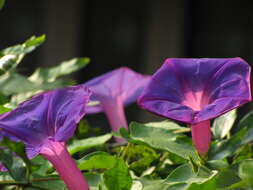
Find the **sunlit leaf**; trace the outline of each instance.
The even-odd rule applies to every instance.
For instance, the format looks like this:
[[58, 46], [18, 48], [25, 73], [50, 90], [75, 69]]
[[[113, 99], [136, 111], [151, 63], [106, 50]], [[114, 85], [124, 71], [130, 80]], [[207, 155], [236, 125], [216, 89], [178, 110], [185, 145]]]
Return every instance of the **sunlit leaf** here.
[[9, 55], [5, 55], [0, 58], [0, 75], [4, 74], [5, 73], [16, 66], [16, 62], [17, 56], [15, 55], [11, 55], [11, 54]]
[[209, 159], [218, 160], [225, 158], [232, 155], [236, 153], [237, 149], [240, 148], [245, 145], [252, 141], [253, 141], [253, 112], [251, 112], [242, 119], [237, 127], [238, 131], [228, 139], [224, 140], [217, 141], [213, 143], [211, 148], [209, 152]]
[[190, 187], [186, 190], [216, 190], [217, 188], [217, 183], [215, 178], [213, 178], [201, 184], [197, 184], [195, 183], [190, 185]]
[[69, 149], [70, 154], [73, 154], [80, 151], [84, 151], [91, 148], [104, 145], [104, 143], [111, 139], [112, 135], [110, 134], [106, 134], [101, 136], [96, 137], [92, 137], [80, 140], [74, 140], [68, 147], [68, 151]]
[[218, 139], [222, 139], [223, 138], [228, 134], [232, 127], [235, 121], [236, 117], [236, 110], [233, 110], [221, 116], [216, 119], [215, 120], [212, 129], [214, 137]]
[[69, 74], [74, 72], [84, 67], [89, 63], [90, 59], [88, 58], [73, 58], [75, 59], [70, 59], [72, 60], [65, 61], [54, 67], [48, 68], [38, 68], [29, 78], [29, 80], [34, 82], [36, 83], [51, 82], [55, 81], [55, 79], [61, 76]]
[[[0, 52], [2, 59], [5, 58], [3, 59], [10, 60], [6, 63], [7, 64], [9, 69], [14, 68], [16, 67], [27, 53], [29, 53], [34, 50], [45, 41], [45, 35], [42, 35], [37, 37], [33, 36], [31, 37], [27, 40], [24, 43], [12, 46], [2, 50]], [[3, 64], [0, 64], [1, 65], [0, 68], [4, 67], [3, 66]], [[2, 62], [4, 61], [0, 61], [0, 63]], [[8, 58], [10, 59], [7, 59]]]
[[26, 77], [16, 73], [11, 74], [9, 73], [6, 74], [1, 76], [0, 79], [0, 91], [6, 95], [10, 95], [12, 94], [25, 92], [27, 91], [31, 91], [35, 89], [36, 87], [37, 86], [26, 78]]
[[11, 109], [3, 106], [1, 104], [0, 106], [0, 114], [2, 114], [6, 112], [11, 111]]
[[23, 55], [29, 53], [35, 49], [37, 47], [42, 44], [45, 40], [45, 35], [43, 35], [36, 37], [37, 36], [33, 36], [31, 37], [23, 43], [21, 44], [15, 45], [2, 50], [1, 53], [4, 55]]
[[140, 180], [142, 184], [143, 188], [143, 190], [162, 190], [166, 189], [166, 185], [163, 180], [155, 180], [144, 177], [145, 178], [141, 178]]
[[9, 172], [0, 172], [0, 184], [7, 184], [11, 182], [9, 181], [15, 181], [11, 176]]
[[99, 152], [94, 152], [87, 155], [81, 159], [77, 161], [78, 165], [78, 168], [81, 170], [88, 170], [105, 169], [109, 169], [113, 167], [116, 164], [117, 160], [115, 157], [105, 152], [97, 151]]

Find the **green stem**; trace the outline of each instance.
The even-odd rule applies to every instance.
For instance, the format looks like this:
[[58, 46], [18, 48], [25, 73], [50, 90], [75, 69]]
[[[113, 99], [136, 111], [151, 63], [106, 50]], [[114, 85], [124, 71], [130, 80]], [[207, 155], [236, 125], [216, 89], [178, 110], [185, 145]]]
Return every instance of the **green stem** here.
[[120, 157], [124, 160], [125, 160], [125, 158], [127, 155], [129, 149], [131, 145], [131, 143], [128, 143], [127, 146], [125, 146], [122, 152]]

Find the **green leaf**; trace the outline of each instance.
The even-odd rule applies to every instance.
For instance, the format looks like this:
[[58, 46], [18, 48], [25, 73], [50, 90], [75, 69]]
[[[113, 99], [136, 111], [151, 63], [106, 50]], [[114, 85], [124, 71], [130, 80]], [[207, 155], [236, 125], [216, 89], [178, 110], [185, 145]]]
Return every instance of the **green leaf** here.
[[71, 153], [69, 154], [74, 154], [80, 151], [84, 151], [91, 148], [99, 146], [103, 146], [105, 142], [106, 142], [111, 139], [112, 135], [110, 134], [106, 134], [101, 136], [95, 137], [93, 137], [85, 139], [79, 140], [74, 140], [68, 147], [68, 151]]
[[237, 174], [237, 168], [236, 168], [233, 166], [230, 167], [220, 171], [217, 176], [216, 178], [217, 180], [217, 187], [220, 188], [227, 188], [237, 183], [241, 180]]
[[0, 11], [2, 9], [5, 3], [5, 0], [0, 0]]
[[0, 75], [1, 75], [7, 72], [16, 66], [17, 55], [16, 57], [16, 55], [4, 55], [4, 56], [0, 58]]
[[185, 164], [181, 166], [180, 166], [176, 169], [165, 179], [164, 183], [166, 183], [169, 188], [170, 186], [170, 189], [181, 190], [186, 190], [190, 189], [192, 184], [200, 185], [213, 179], [217, 173], [216, 171], [211, 171], [205, 168], [201, 167], [199, 167], [197, 173], [194, 172], [191, 165], [189, 164]]
[[218, 170], [224, 169], [228, 167], [229, 165], [227, 161], [225, 160], [209, 160], [208, 159], [207, 164], [211, 169]]
[[93, 173], [86, 172], [84, 175], [86, 180], [88, 181], [90, 190], [106, 190], [106, 188], [103, 182], [103, 179], [102, 174], [100, 174], [92, 172]]
[[136, 180], [134, 180], [132, 185], [131, 190], [143, 190], [143, 187], [141, 182]]
[[20, 182], [26, 182], [26, 172], [25, 165], [21, 158], [18, 157], [13, 155], [13, 154], [10, 150], [6, 149], [0, 149], [0, 162], [7, 168], [9, 173], [14, 180]]
[[[14, 108], [20, 103], [30, 98], [35, 95], [40, 93], [44, 91], [51, 90], [53, 89], [62, 87], [66, 85], [66, 82], [58, 79], [57, 81], [49, 83], [45, 83], [38, 85], [40, 84], [35, 84], [27, 80], [22, 80], [25, 78], [19, 76], [17, 77], [12, 79], [12, 78], [6, 83], [9, 85], [3, 86], [2, 87], [0, 83], [0, 89], [3, 88], [7, 89], [6, 90], [5, 93], [9, 93], [11, 96], [12, 94], [10, 103], [6, 104], [9, 107]], [[22, 82], [20, 81], [24, 81], [23, 88], [15, 88], [14, 89], [15, 85], [20, 85], [18, 84]], [[16, 79], [20, 78], [21, 80], [19, 81]], [[34, 87], [33, 89], [30, 87]], [[28, 85], [31, 84], [30, 86]]]
[[[23, 143], [21, 142], [16, 142], [5, 137], [0, 141], [0, 146], [3, 147], [5, 147], [10, 150], [14, 154], [11, 156], [15, 155], [13, 159], [18, 159], [22, 161], [22, 168], [25, 167], [26, 167], [27, 172], [26, 172], [27, 174], [32, 171], [33, 167], [34, 167], [30, 161], [27, 157], [25, 151], [25, 147]], [[18, 161], [17, 162], [18, 164]]]
[[3, 96], [8, 96], [12, 95], [10, 103], [6, 104], [9, 107], [14, 108], [20, 103], [26, 100], [34, 95], [44, 91], [46, 90], [50, 90], [56, 88], [58, 88], [64, 86], [64, 82], [62, 80], [58, 80], [54, 82], [48, 83], [46, 82], [42, 84], [37, 84], [28, 80], [26, 77], [17, 73], [7, 73], [1, 76], [0, 77], [0, 91], [5, 95]]
[[25, 152], [25, 147], [23, 143], [21, 142], [15, 142], [5, 137], [0, 141], [0, 146], [2, 147], [6, 147], [16, 154], [17, 155], [23, 159], [23, 160], [28, 162], [28, 159]]
[[187, 189], [190, 190], [216, 190], [217, 188], [217, 183], [215, 178], [213, 178], [201, 184], [191, 184], [189, 188]]
[[253, 148], [251, 144], [247, 144], [238, 149], [237, 150], [234, 157], [233, 162], [233, 164], [238, 163], [242, 162], [241, 161], [249, 159], [253, 157]]
[[1, 76], [0, 79], [0, 91], [4, 93], [4, 95], [9, 95], [17, 93], [23, 93], [21, 92], [31, 91], [35, 89], [36, 87], [36, 85], [30, 81], [25, 77], [19, 74], [15, 73], [12, 74], [8, 73], [6, 74]]
[[223, 138], [228, 134], [232, 127], [235, 121], [237, 115], [236, 114], [236, 109], [235, 109], [231, 111], [225, 114], [224, 114], [216, 119], [215, 120], [213, 124], [212, 130], [213, 132], [214, 137], [218, 139], [222, 139]]
[[173, 122], [168, 120], [163, 120], [165, 121], [155, 122], [150, 122], [145, 124], [145, 126], [150, 127], [157, 128], [166, 129], [164, 130], [174, 131], [179, 130], [177, 131], [184, 130], [185, 130], [185, 128], [180, 126], [177, 124]]
[[142, 190], [164, 190], [166, 189], [166, 185], [163, 180], [156, 180], [150, 179], [146, 177], [142, 178], [140, 180], [142, 184], [143, 188]]
[[253, 160], [251, 159], [249, 160], [244, 160], [239, 166], [239, 171], [238, 173], [240, 177], [241, 178], [246, 182], [249, 188], [253, 188], [253, 180], [252, 182], [253, 176]]
[[253, 141], [253, 123], [251, 123], [253, 114], [250, 114], [239, 123], [239, 126], [240, 130], [238, 131], [232, 136], [228, 139], [220, 141], [213, 142], [212, 146], [208, 154], [209, 154], [209, 159], [214, 160], [218, 160], [223, 159], [236, 153], [237, 149], [252, 141]]
[[51, 82], [55, 81], [58, 77], [72, 73], [86, 66], [90, 61], [90, 59], [85, 57], [86, 58], [76, 58], [66, 61], [65, 61], [54, 67], [48, 68], [38, 68], [29, 78], [29, 80], [34, 82], [36, 83]]
[[239, 130], [243, 128], [249, 128], [253, 127], [253, 111], [250, 112], [241, 119], [238, 125], [237, 129], [239, 129]]
[[127, 160], [130, 165], [130, 167], [128, 167], [136, 173], [134, 174], [140, 175], [152, 165], [150, 164], [156, 160], [158, 160], [159, 156], [153, 149], [147, 146], [143, 145], [132, 145], [131, 147], [130, 145], [126, 153]]
[[1, 51], [2, 54], [5, 55], [24, 55], [31, 52], [32, 51], [40, 45], [45, 41], [45, 35], [43, 35], [36, 37], [37, 36], [33, 36], [31, 37], [23, 43], [21, 44], [15, 45], [7, 48]]
[[193, 186], [197, 187], [210, 181], [211, 180], [213, 180], [217, 173], [216, 171], [212, 171], [207, 169], [207, 168], [202, 167], [198, 167], [197, 172], [194, 172], [192, 167], [191, 164], [187, 163], [180, 166], [170, 173], [168, 177], [164, 180], [158, 180], [151, 182], [147, 183], [143, 183], [143, 181], [141, 180], [144, 186], [144, 190], [173, 190], [194, 190]]
[[0, 172], [0, 184], [7, 184], [11, 182], [9, 181], [14, 181], [14, 180], [11, 176], [9, 172]]
[[[65, 61], [59, 65], [51, 68], [39, 68], [28, 78], [20, 74], [14, 72], [10, 72], [6, 73], [1, 76], [1, 72], [0, 73], [0, 91], [4, 93], [7, 96], [12, 95], [11, 101], [7, 106], [14, 108], [20, 103], [31, 97], [36, 94], [44, 91], [53, 89], [69, 85], [74, 83], [69, 81], [65, 79], [57, 79], [58, 77], [69, 74], [75, 71], [84, 67], [89, 62], [89, 58], [76, 58], [68, 61]], [[30, 47], [33, 44], [29, 44]], [[0, 62], [1, 64], [1, 59]], [[1, 66], [0, 70], [1, 71]]]
[[8, 96], [6, 96], [2, 93], [0, 91], [0, 105], [3, 105], [9, 102], [9, 98], [6, 97]]
[[0, 107], [0, 114], [1, 114], [11, 111], [11, 109], [3, 106], [1, 104]]
[[[166, 150], [179, 156], [185, 159], [189, 159], [191, 156], [194, 160], [198, 160], [198, 157], [193, 146], [187, 142], [185, 141], [189, 137], [186, 137], [179, 133], [176, 132], [178, 131], [185, 130], [185, 128], [181, 127], [174, 123], [166, 121], [161, 122], [151, 123], [146, 124], [142, 124], [135, 122], [130, 123], [130, 136], [131, 140], [145, 143], [151, 146], [151, 147], [163, 150]], [[181, 138], [181, 137], [185, 137], [186, 138]]]
[[132, 179], [129, 172], [128, 168], [124, 161], [121, 159], [120, 159], [114, 164], [116, 165], [112, 168], [106, 171], [103, 176], [106, 187], [111, 190], [130, 190], [132, 185]]
[[[3, 57], [2, 57], [0, 62], [1, 67], [0, 68], [2, 68], [4, 67], [2, 66], [7, 64], [9, 69], [12, 69], [16, 67], [21, 61], [26, 54], [29, 53], [34, 50], [45, 41], [45, 35], [42, 35], [37, 37], [33, 36], [31, 37], [27, 40], [24, 43], [9, 47], [1, 51], [0, 52], [0, 53]], [[4, 58], [4, 60], [7, 60], [7, 63], [5, 63], [2, 59]], [[5, 64], [3, 64], [4, 62]], [[6, 69], [5, 71], [7, 71]]]
[[228, 139], [220, 141], [213, 142], [212, 146], [209, 152], [209, 159], [218, 160], [223, 159], [234, 154], [243, 146], [247, 144], [252, 141], [253, 141], [253, 112], [251, 112], [245, 116], [239, 123], [237, 127], [237, 132], [232, 136]]
[[80, 139], [87, 138], [88, 134], [89, 136], [89, 131], [93, 129], [89, 124], [87, 120], [86, 119], [82, 119], [79, 123], [77, 128], [75, 132], [75, 134], [79, 140]]
[[52, 168], [52, 165], [43, 157], [39, 155], [37, 156], [31, 160], [31, 162], [33, 166], [33, 171], [32, 169], [33, 174], [42, 175], [42, 176], [48, 174], [48, 170], [49, 172]]
[[113, 167], [117, 161], [117, 159], [113, 156], [105, 152], [97, 151], [99, 152], [94, 152], [87, 155], [81, 159], [77, 161], [78, 164], [78, 168], [81, 170], [92, 170], [97, 169], [95, 170], [102, 169], [109, 169]]
[[29, 80], [24, 76], [17, 73], [7, 73], [7, 74], [0, 76], [0, 92], [1, 90], [4, 94], [5, 95], [9, 95], [26, 93], [30, 93], [33, 95], [39, 92], [40, 91], [49, 90], [54, 88], [63, 86], [63, 83], [59, 80], [55, 81], [57, 82], [48, 83], [46, 82], [42, 84], [37, 84]]
[[180, 166], [173, 171], [165, 180], [165, 183], [169, 184], [178, 183], [185, 183], [190, 184], [194, 183], [201, 184], [205, 182], [214, 177], [217, 173], [216, 171], [212, 171], [207, 169], [208, 168], [200, 167], [199, 167], [197, 172], [196, 173], [194, 172], [192, 167], [191, 164], [185, 164], [181, 166]]

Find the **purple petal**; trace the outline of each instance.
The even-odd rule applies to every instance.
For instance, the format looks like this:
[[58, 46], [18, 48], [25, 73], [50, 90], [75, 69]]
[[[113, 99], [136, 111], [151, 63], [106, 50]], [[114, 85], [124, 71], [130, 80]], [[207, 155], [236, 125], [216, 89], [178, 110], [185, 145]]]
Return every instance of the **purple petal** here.
[[[92, 92], [91, 100], [96, 101], [105, 101], [108, 99], [112, 99], [120, 97], [124, 103], [124, 105], [127, 105], [131, 103], [136, 101], [137, 97], [139, 96], [143, 89], [149, 81], [150, 80], [150, 76], [142, 75], [137, 73], [126, 67], [123, 67], [119, 68], [95, 78], [89, 81], [84, 84], [85, 86], [89, 87]], [[87, 106], [87, 113], [97, 113], [103, 111], [103, 109], [101, 105], [96, 105], [94, 106]]]
[[2, 164], [0, 164], [0, 172], [7, 172], [9, 170]]
[[188, 123], [196, 123], [214, 118], [251, 100], [250, 85], [250, 67], [245, 61], [239, 58], [219, 59], [210, 59], [204, 58], [202, 59], [167, 59], [163, 65], [152, 77], [151, 81], [139, 99], [139, 105], [145, 109], [162, 116]]
[[25, 142], [28, 155], [31, 158], [38, 154], [43, 143], [48, 139], [52, 139], [56, 141], [66, 141], [73, 135], [76, 125], [79, 121], [85, 114], [85, 105], [89, 99], [90, 93], [83, 85], [79, 85], [62, 89], [59, 89], [40, 94], [20, 104], [17, 108], [10, 112], [3, 114], [0, 118], [0, 127], [4, 129], [5, 132], [16, 137], [21, 140]]

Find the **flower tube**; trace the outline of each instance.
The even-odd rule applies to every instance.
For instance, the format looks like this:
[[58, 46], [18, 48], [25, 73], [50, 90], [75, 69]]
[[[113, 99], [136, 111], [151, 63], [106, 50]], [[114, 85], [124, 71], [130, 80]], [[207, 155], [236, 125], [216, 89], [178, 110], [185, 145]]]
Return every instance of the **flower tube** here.
[[210, 120], [219, 116], [247, 102], [251, 101], [250, 80], [250, 67], [243, 59], [239, 58], [207, 59], [209, 58], [195, 59], [184, 59], [176, 58], [174, 59], [167, 59], [160, 69], [153, 75], [151, 81], [138, 100], [139, 105], [143, 108], [149, 111], [164, 117], [183, 122], [191, 125], [192, 136], [193, 142], [197, 150], [201, 155], [205, 155], [208, 151], [211, 139]]
[[66, 149], [65, 143], [69, 138], [73, 136], [76, 126], [76, 125], [85, 114], [85, 104], [89, 101], [90, 92], [83, 86], [79, 85], [47, 92], [37, 95], [22, 103], [15, 109], [0, 116], [0, 126], [6, 134], [11, 135], [25, 143], [26, 147], [26, 151], [28, 158], [32, 158], [39, 154], [43, 155], [47, 159], [51, 162], [67, 186], [71, 190], [87, 190], [89, 189], [88, 185], [81, 172], [77, 167]]
[[100, 102], [95, 105], [87, 106], [87, 114], [91, 114], [100, 112], [104, 111], [109, 121], [111, 127], [113, 131], [118, 131], [120, 127], [124, 127], [124, 128], [128, 129], [128, 127], [124, 111], [124, 106], [136, 101], [138, 96], [139, 96], [145, 86], [146, 86], [150, 79], [150, 76], [142, 75], [137, 73], [126, 67], [122, 67], [95, 78], [83, 84], [88, 87], [92, 92], [90, 100]]

